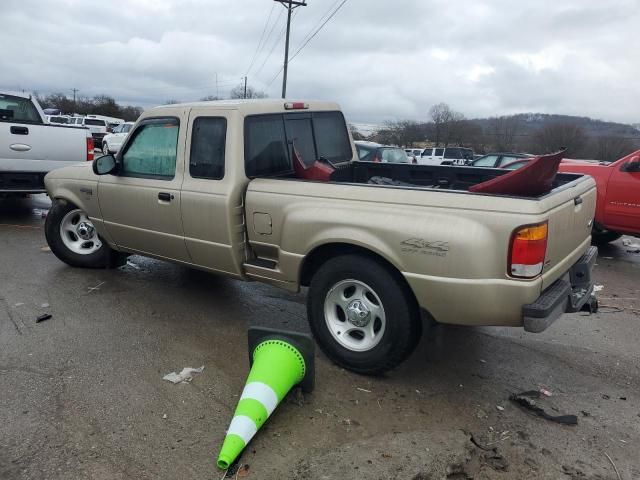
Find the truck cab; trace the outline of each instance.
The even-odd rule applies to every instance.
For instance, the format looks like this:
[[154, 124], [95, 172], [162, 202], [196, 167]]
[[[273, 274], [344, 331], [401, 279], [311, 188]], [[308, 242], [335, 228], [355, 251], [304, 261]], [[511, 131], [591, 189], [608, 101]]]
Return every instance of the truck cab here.
[[640, 149], [612, 163], [574, 160], [564, 159], [560, 166], [560, 171], [581, 173], [591, 175], [596, 181], [598, 193], [593, 233], [593, 241], [597, 244], [603, 244], [616, 240], [623, 234], [640, 236]]

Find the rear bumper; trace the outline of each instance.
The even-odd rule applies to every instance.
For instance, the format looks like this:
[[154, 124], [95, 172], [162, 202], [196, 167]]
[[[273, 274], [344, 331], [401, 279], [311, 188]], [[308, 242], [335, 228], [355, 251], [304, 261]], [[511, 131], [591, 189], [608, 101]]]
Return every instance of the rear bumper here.
[[592, 271], [596, 261], [598, 252], [597, 248], [592, 246], [587, 251], [571, 268], [568, 272], [546, 289], [542, 293], [535, 302], [522, 306], [523, 323], [525, 331], [537, 333], [542, 332], [563, 314], [578, 311], [590, 304], [593, 296], [593, 290]]
[[45, 191], [44, 178], [47, 172], [16, 172], [11, 171], [7, 172], [0, 172], [0, 193], [44, 193]]

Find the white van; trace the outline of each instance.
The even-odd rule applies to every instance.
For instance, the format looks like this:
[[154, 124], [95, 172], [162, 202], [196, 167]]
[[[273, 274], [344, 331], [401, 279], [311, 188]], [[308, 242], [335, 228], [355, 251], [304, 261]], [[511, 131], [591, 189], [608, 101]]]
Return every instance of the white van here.
[[474, 158], [474, 153], [472, 149], [460, 147], [437, 147], [435, 148], [425, 148], [418, 160], [418, 164], [431, 165], [466, 165], [471, 163]]

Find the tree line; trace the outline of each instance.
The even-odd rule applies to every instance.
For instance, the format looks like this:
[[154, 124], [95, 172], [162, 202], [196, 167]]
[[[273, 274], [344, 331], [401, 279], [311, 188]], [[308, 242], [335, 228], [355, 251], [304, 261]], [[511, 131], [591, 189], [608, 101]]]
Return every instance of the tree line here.
[[124, 119], [126, 121], [134, 121], [143, 113], [143, 108], [138, 106], [123, 106], [118, 104], [115, 99], [107, 95], [97, 95], [91, 98], [82, 96], [74, 100], [61, 93], [53, 93], [45, 96], [40, 96], [36, 94], [38, 101], [43, 108], [54, 108], [58, 109], [65, 114], [92, 114], [101, 115]]
[[[476, 153], [503, 152], [523, 152], [537, 154], [550, 153], [564, 147], [567, 151], [566, 156], [573, 158], [587, 158], [612, 161], [640, 148], [640, 133], [627, 126], [620, 125], [624, 133], [617, 133], [613, 127], [606, 129], [601, 125], [618, 125], [577, 117], [526, 114], [493, 117], [486, 119], [468, 119], [445, 103], [439, 103], [430, 108], [428, 121], [401, 120], [385, 122], [380, 129], [366, 138], [352, 126], [350, 128], [354, 138], [410, 148], [416, 146], [460, 146], [473, 148]], [[589, 122], [598, 124], [591, 129]]]
[[[75, 100], [62, 93], [53, 93], [45, 96], [41, 96], [36, 93], [36, 97], [43, 108], [54, 108], [58, 109], [65, 114], [94, 114], [107, 116], [124, 119], [126, 121], [135, 121], [142, 113], [144, 109], [138, 106], [123, 106], [118, 104], [113, 97], [106, 95], [97, 95], [93, 97], [89, 97], [81, 96]], [[243, 85], [239, 85], [230, 91], [229, 98], [233, 99], [250, 98], [266, 98], [267, 94], [251, 86], [247, 86], [246, 91]], [[211, 95], [200, 98], [201, 101], [221, 100], [223, 98]], [[168, 99], [163, 104], [171, 104], [182, 103], [177, 99]]]

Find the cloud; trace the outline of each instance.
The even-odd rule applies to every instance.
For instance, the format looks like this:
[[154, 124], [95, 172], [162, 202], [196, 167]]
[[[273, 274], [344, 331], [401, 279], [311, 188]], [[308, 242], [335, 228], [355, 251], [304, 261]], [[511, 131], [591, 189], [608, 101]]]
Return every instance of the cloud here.
[[[406, 0], [399, 2], [350, 0], [290, 64], [288, 92], [291, 97], [338, 100], [353, 121], [370, 122], [402, 118], [425, 119], [430, 105], [443, 101], [471, 117], [531, 111], [585, 115], [611, 120], [636, 122], [640, 120], [635, 104], [640, 95], [639, 37], [635, 32], [640, 16], [637, 0], [583, 0], [520, 2], [501, 0], [486, 1]], [[150, 106], [172, 99], [191, 101], [207, 95], [227, 95], [246, 72], [271, 11], [267, 32], [272, 31], [248, 73], [250, 84], [276, 98], [280, 92], [283, 49], [284, 7], [270, 0], [134, 0], [113, 2], [4, 0], [0, 4], [3, 27], [0, 31], [0, 88], [67, 92], [76, 87], [81, 95], [110, 94], [123, 103]], [[296, 52], [305, 38], [339, 2], [310, 0], [308, 6], [297, 9], [292, 25], [291, 54]]]

